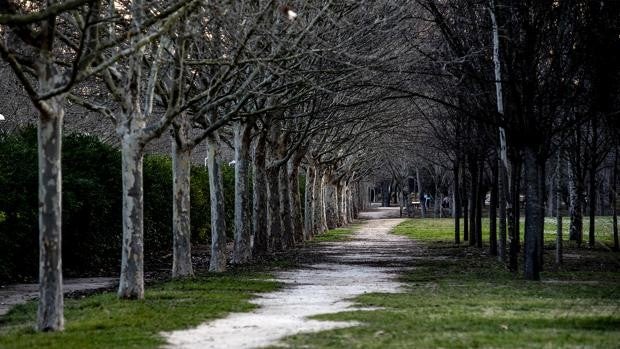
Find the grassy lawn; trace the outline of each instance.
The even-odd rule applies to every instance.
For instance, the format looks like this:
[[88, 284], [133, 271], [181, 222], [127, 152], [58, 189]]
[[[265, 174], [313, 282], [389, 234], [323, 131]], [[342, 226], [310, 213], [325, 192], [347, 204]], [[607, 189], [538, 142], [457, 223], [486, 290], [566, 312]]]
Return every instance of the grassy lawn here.
[[362, 321], [361, 326], [290, 337], [285, 342], [288, 347], [323, 348], [608, 348], [620, 348], [620, 254], [604, 250], [568, 249], [565, 268], [546, 268], [542, 282], [528, 282], [506, 271], [504, 267], [484, 251], [465, 246], [453, 246], [450, 220], [416, 219], [407, 221], [397, 227], [396, 232], [419, 240], [422, 247], [415, 260], [414, 268], [401, 277], [406, 286], [405, 292], [393, 294], [368, 294], [355, 298], [360, 306], [384, 308], [372, 311], [354, 311], [318, 316], [324, 320]]
[[[439, 219], [411, 219], [398, 226], [395, 231], [398, 234], [406, 234], [417, 240], [432, 241], [454, 241], [454, 236], [453, 219], [449, 218], [443, 218]], [[596, 228], [595, 235], [596, 241], [606, 244], [608, 246], [613, 246], [612, 220], [610, 216], [600, 216], [596, 218]], [[556, 219], [546, 217], [544, 225], [544, 236], [547, 244], [551, 244], [555, 243], [557, 228], [557, 224]], [[562, 222], [563, 230], [563, 241], [568, 242], [569, 226], [570, 223], [568, 218], [564, 217]], [[489, 227], [489, 218], [482, 218], [483, 230], [483, 240], [488, 243]], [[587, 240], [589, 229], [589, 220], [585, 218], [583, 227], [584, 243], [587, 244]], [[525, 219], [522, 217], [520, 221], [520, 227], [521, 237], [523, 237], [524, 225]], [[463, 221], [461, 218], [461, 242], [463, 239]]]
[[314, 239], [310, 242], [314, 243], [323, 242], [331, 242], [346, 241], [350, 240], [350, 236], [362, 225], [358, 224], [353, 224], [345, 227], [338, 228], [329, 230], [325, 232], [314, 237]]
[[158, 332], [193, 327], [205, 321], [223, 316], [230, 312], [250, 311], [256, 307], [249, 302], [255, 293], [274, 291], [278, 286], [277, 282], [269, 281], [267, 275], [254, 272], [231, 272], [224, 275], [201, 277], [191, 280], [165, 282], [147, 288], [144, 301], [129, 301], [119, 300], [114, 292], [93, 295], [80, 299], [65, 299], [66, 331], [59, 333], [36, 333], [33, 329], [36, 316], [36, 303], [32, 302], [16, 307], [0, 321], [0, 348], [157, 348], [164, 343]]

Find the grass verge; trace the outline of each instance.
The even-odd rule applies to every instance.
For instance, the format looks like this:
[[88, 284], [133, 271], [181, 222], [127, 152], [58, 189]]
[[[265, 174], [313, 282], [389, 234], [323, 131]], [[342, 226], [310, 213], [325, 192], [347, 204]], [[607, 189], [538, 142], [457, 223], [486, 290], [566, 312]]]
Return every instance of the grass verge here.
[[353, 224], [345, 227], [338, 228], [329, 230], [325, 232], [314, 237], [311, 241], [312, 243], [327, 242], [333, 242], [346, 241], [350, 240], [351, 236], [354, 232], [360, 228], [361, 224]]
[[296, 335], [287, 339], [284, 344], [289, 347], [322, 348], [588, 348], [618, 348], [620, 341], [620, 273], [617, 262], [619, 257], [611, 252], [599, 252], [606, 255], [589, 255], [574, 251], [576, 262], [569, 268], [544, 271], [542, 282], [528, 282], [506, 271], [502, 265], [479, 249], [454, 245], [451, 239], [452, 229], [433, 219], [404, 222], [396, 229], [397, 233], [411, 236], [420, 241], [421, 248], [415, 257], [414, 268], [401, 276], [407, 291], [394, 294], [366, 294], [355, 299], [362, 307], [380, 307], [384, 309], [371, 311], [354, 311], [318, 316], [322, 320], [362, 322], [360, 326], [317, 333]]
[[274, 291], [279, 286], [276, 282], [268, 280], [268, 275], [256, 272], [244, 271], [219, 275], [212, 275], [185, 280], [164, 282], [147, 288], [144, 300], [135, 301], [119, 300], [114, 292], [107, 292], [86, 297], [82, 299], [65, 299], [66, 328], [64, 332], [50, 333], [38, 333], [34, 331], [36, 312], [36, 303], [32, 302], [15, 307], [0, 321], [0, 348], [156, 348], [165, 343], [159, 332], [192, 327], [212, 319], [225, 316], [229, 312], [249, 311], [257, 307], [248, 301], [257, 293]]

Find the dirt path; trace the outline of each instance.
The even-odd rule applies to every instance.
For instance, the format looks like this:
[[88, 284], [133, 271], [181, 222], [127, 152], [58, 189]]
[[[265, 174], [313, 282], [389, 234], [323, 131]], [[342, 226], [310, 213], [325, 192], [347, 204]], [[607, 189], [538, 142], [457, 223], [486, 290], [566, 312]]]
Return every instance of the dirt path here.
[[[14, 284], [0, 287], [0, 316], [5, 315], [14, 305], [21, 304], [38, 297], [38, 284]], [[84, 292], [110, 288], [117, 284], [117, 279], [113, 278], [106, 278], [98, 277], [96, 278], [82, 278], [68, 279], [64, 280], [64, 293], [67, 294], [77, 292]]]
[[278, 273], [275, 279], [288, 285], [281, 290], [263, 295], [252, 302], [261, 307], [251, 313], [234, 313], [225, 318], [206, 323], [193, 329], [172, 332], [164, 334], [168, 341], [167, 348], [256, 348], [275, 344], [284, 337], [303, 332], [313, 332], [356, 325], [356, 323], [309, 320], [309, 316], [345, 311], [354, 304], [347, 300], [363, 293], [374, 292], [396, 292], [401, 285], [395, 280], [397, 273], [410, 265], [411, 251], [416, 248], [415, 243], [406, 238], [389, 234], [392, 228], [403, 220], [386, 217], [398, 216], [398, 209], [379, 209], [372, 212], [363, 213], [362, 218], [368, 219], [350, 241], [335, 243], [322, 243], [304, 253], [316, 254], [319, 258], [317, 263], [308, 265], [300, 269]]

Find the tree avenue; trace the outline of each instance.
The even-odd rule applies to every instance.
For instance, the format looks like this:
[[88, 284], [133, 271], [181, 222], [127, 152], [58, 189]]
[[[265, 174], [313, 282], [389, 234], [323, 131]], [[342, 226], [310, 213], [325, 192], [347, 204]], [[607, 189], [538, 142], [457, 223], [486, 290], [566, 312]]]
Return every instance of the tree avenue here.
[[[37, 330], [58, 332], [64, 329], [62, 248], [62, 129], [107, 135], [122, 154], [122, 244], [118, 298], [143, 300], [145, 244], [143, 157], [158, 146], [172, 158], [172, 251], [157, 251], [172, 254], [172, 278], [192, 278], [192, 217], [208, 213], [191, 211], [192, 163], [207, 167], [209, 201], [210, 272], [224, 272], [230, 264], [247, 264], [294, 248], [330, 229], [348, 225], [374, 202], [400, 205], [400, 215], [454, 218], [454, 242], [487, 249], [511, 270], [529, 280], [539, 280], [545, 258], [545, 215], [559, 221], [553, 261], [562, 264], [562, 214], [569, 214], [570, 226], [566, 235], [579, 246], [598, 244], [595, 216], [612, 215], [613, 249], [618, 251], [617, 200], [620, 92], [620, 4], [616, 1], [453, 0], [307, 1], [98, 0], [44, 1], [0, 0], [0, 42], [2, 86], [0, 127], [6, 135], [30, 121], [16, 114], [37, 115], [38, 138], [39, 292]], [[233, 205], [226, 206], [224, 169], [234, 165]], [[33, 107], [25, 110], [13, 101], [29, 100]], [[488, 214], [488, 245], [482, 228]], [[589, 229], [585, 242], [583, 224], [587, 217]], [[233, 214], [232, 227], [227, 227], [227, 212]]]

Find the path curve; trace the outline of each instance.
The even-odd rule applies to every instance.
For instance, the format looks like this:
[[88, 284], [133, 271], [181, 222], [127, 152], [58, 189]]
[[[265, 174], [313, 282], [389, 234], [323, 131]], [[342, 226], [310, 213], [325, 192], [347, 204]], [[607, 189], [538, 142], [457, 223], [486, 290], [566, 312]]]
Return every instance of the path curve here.
[[225, 318], [206, 323], [192, 329], [163, 333], [168, 343], [165, 348], [191, 349], [196, 348], [257, 348], [276, 344], [280, 339], [295, 334], [321, 331], [331, 329], [355, 326], [357, 323], [310, 320], [309, 316], [345, 311], [354, 305], [349, 299], [358, 295], [371, 292], [397, 292], [401, 285], [395, 278], [401, 272], [410, 265], [412, 252], [417, 247], [412, 240], [388, 233], [404, 219], [384, 218], [398, 216], [398, 209], [378, 209], [371, 212], [363, 213], [360, 217], [368, 219], [353, 236], [352, 241], [318, 244], [311, 253], [320, 255], [320, 262], [304, 266], [299, 269], [276, 273], [276, 280], [287, 285], [278, 291], [261, 295], [252, 301], [260, 307], [252, 312], [231, 314]]

